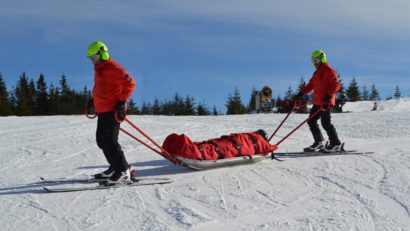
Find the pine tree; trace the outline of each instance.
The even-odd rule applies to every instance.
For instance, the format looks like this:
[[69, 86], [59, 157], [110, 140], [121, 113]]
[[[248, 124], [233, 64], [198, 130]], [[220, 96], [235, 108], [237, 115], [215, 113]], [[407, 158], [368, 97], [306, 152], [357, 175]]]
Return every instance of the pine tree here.
[[335, 107], [331, 108], [331, 111], [334, 112], [343, 112], [343, 106], [346, 102], [346, 94], [344, 85], [340, 75], [338, 76], [339, 80], [340, 88], [337, 94], [336, 93]]
[[130, 99], [128, 102], [128, 114], [133, 115], [141, 114], [140, 113], [138, 107], [137, 108], [135, 101], [134, 103], [133, 99]]
[[348, 101], [352, 102], [356, 102], [356, 101], [360, 100], [360, 94], [358, 84], [355, 78], [353, 77], [352, 81], [351, 81], [349, 86], [346, 92], [346, 96]]
[[371, 88], [371, 92], [369, 98], [372, 101], [380, 100], [380, 97], [378, 92], [375, 86], [375, 84], [373, 84]]
[[2, 76], [1, 72], [0, 75], [0, 116], [6, 116], [11, 115], [13, 114], [11, 102], [7, 88]]
[[60, 83], [60, 87], [61, 93], [59, 97], [59, 114], [67, 115], [72, 114], [75, 109], [74, 93], [68, 86], [67, 80], [65, 75], [63, 74], [59, 82]]
[[161, 104], [161, 110], [160, 114], [165, 115], [175, 115], [174, 111], [173, 111], [175, 107], [174, 102], [170, 101], [168, 101], [166, 102]]
[[[307, 104], [304, 104], [300, 106], [301, 107], [296, 108], [295, 112], [300, 113], [306, 113], [308, 111]], [[298, 89], [296, 93], [297, 94], [306, 86], [306, 82], [304, 81], [303, 76], [302, 76], [300, 80], [298, 85]]]
[[214, 104], [213, 109], [212, 115], [217, 116], [218, 116], [218, 112], [216, 107]]
[[86, 101], [84, 102], [88, 102], [88, 99], [89, 101], [92, 97], [92, 93], [87, 87], [86, 85], [83, 90], [82, 95]]
[[232, 95], [233, 94], [229, 94], [228, 99], [226, 105], [227, 109], [227, 113], [228, 115], [230, 114], [234, 114], [234, 110], [233, 106], [235, 102], [234, 103], [234, 99]]
[[36, 87], [35, 83], [33, 79], [30, 79], [29, 84], [29, 97], [31, 97], [32, 101], [32, 108], [34, 109], [36, 102], [35, 103], [36, 98], [35, 100], [36, 92]]
[[184, 102], [184, 106], [183, 115], [194, 115], [195, 113], [195, 108], [194, 110], [195, 105], [194, 98], [188, 95], [187, 95]]
[[302, 89], [306, 86], [306, 82], [304, 81], [303, 74], [299, 82], [298, 87], [297, 93], [301, 92]]
[[250, 99], [247, 107], [247, 111], [250, 112], [256, 110], [256, 97], [258, 93], [258, 92], [255, 88], [254, 86], [251, 91]]
[[35, 107], [35, 114], [38, 115], [48, 115], [49, 113], [49, 104], [50, 104], [49, 100], [49, 96], [47, 90], [47, 85], [45, 81], [45, 78], [43, 74], [40, 74], [39, 78], [37, 81], [36, 87], [35, 102], [36, 102]]
[[60, 86], [60, 90], [61, 88], [62, 95], [67, 94], [67, 93], [69, 90], [69, 89], [66, 76], [63, 74], [61, 77], [60, 82], [59, 80]]
[[401, 92], [398, 85], [396, 85], [394, 96], [395, 99], [400, 99], [401, 97]]
[[149, 102], [147, 103], [143, 102], [141, 109], [141, 114], [144, 115], [150, 115], [152, 114], [152, 110], [151, 106]]
[[15, 91], [15, 87], [14, 86], [10, 92], [9, 91], [10, 98], [10, 102], [12, 110], [13, 113], [11, 114], [16, 115], [17, 109], [17, 99], [15, 95], [16, 89]]
[[197, 115], [201, 116], [205, 115], [209, 115], [211, 114], [209, 110], [205, 104], [206, 103], [198, 103], [196, 110], [197, 111]]
[[60, 93], [59, 88], [54, 87], [54, 85], [52, 84], [50, 84], [49, 91], [49, 104], [50, 109], [49, 111], [49, 115], [58, 115], [60, 111], [60, 102], [59, 104]]
[[152, 107], [152, 111], [153, 115], [160, 115], [161, 113], [161, 106], [157, 98], [156, 100], [155, 98], [154, 103]]
[[279, 110], [279, 109], [282, 103], [282, 100], [280, 95], [278, 95], [275, 102], [275, 106], [277, 110], [278, 112]]
[[364, 101], [368, 101], [370, 99], [369, 92], [367, 89], [367, 88], [364, 84], [363, 89], [361, 96], [361, 99]]
[[32, 87], [25, 73], [23, 73], [19, 78], [14, 94], [16, 98], [16, 115], [21, 116], [26, 116], [33, 115], [33, 96], [31, 95], [32, 91]]
[[83, 91], [78, 94], [76, 93], [77, 102], [76, 103], [76, 107], [78, 111], [78, 114], [83, 114], [85, 110], [88, 113], [94, 114], [95, 110], [95, 108], [91, 107], [90, 101], [92, 98], [92, 94], [90, 90], [88, 90], [87, 86], [84, 86]]
[[177, 94], [179, 93], [175, 93], [174, 98], [174, 100], [171, 109], [171, 113], [174, 115], [183, 115], [185, 106], [184, 103], [183, 99]]
[[[85, 85], [82, 91], [77, 93], [78, 92], [73, 91], [74, 95], [75, 102], [74, 107], [74, 111], [72, 111], [72, 113], [79, 114], [83, 114], [84, 112], [85, 106], [89, 106], [88, 104], [90, 99], [92, 98], [92, 94], [90, 90]], [[90, 108], [86, 109], [89, 110], [89, 109]]]
[[284, 99], [285, 98], [286, 99], [290, 99], [293, 93], [291, 86], [289, 85], [288, 89], [285, 93]]
[[242, 102], [239, 90], [237, 89], [239, 88], [235, 88], [233, 96], [231, 94], [228, 96], [228, 100], [226, 104], [227, 110], [227, 114], [242, 114], [246, 111], [245, 107]]

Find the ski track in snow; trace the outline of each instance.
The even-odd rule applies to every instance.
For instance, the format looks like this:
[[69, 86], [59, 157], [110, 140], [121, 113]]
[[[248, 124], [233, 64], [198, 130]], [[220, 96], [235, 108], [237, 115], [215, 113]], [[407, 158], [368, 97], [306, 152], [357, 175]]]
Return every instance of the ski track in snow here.
[[[4, 117], [0, 119], [0, 221], [3, 230], [147, 230], [301, 230], [410, 230], [410, 128], [408, 111], [393, 110], [376, 112], [359, 112], [333, 115], [333, 121], [347, 149], [356, 149], [366, 151], [375, 151], [375, 154], [361, 155], [287, 158], [282, 162], [267, 160], [261, 163], [202, 171], [196, 171], [173, 165], [125, 135], [120, 134], [120, 140], [129, 162], [137, 168], [137, 175], [169, 177], [175, 180], [172, 184], [106, 190], [55, 194], [45, 194], [40, 185], [33, 184], [42, 176], [52, 178], [90, 174], [100, 171], [107, 167], [103, 155], [95, 143], [96, 121], [79, 116], [28, 117]], [[271, 133], [285, 116], [280, 114], [252, 115], [205, 117], [129, 116], [133, 121], [160, 143], [171, 133], [185, 133], [197, 142], [235, 132], [247, 132], [263, 128]], [[305, 125], [281, 145], [278, 152], [299, 150], [313, 142], [309, 130]], [[277, 141], [307, 116], [297, 114], [290, 118], [273, 142]], [[130, 126], [124, 125], [127, 130], [134, 132]]]

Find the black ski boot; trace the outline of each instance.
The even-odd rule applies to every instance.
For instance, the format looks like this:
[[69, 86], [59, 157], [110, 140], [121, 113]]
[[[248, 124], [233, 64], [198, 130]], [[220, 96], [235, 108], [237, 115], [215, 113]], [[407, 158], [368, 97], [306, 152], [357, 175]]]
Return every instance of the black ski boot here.
[[324, 148], [326, 146], [323, 143], [323, 141], [319, 141], [321, 142], [316, 142], [310, 146], [303, 149], [305, 153], [306, 152], [313, 152], [318, 151]]
[[326, 153], [330, 153], [341, 152], [342, 150], [342, 144], [332, 145], [334, 144], [330, 144], [328, 145], [323, 149], [320, 151]]
[[114, 173], [110, 178], [105, 181], [102, 182], [103, 185], [108, 186], [113, 186], [119, 184], [128, 184], [132, 183], [130, 172], [130, 170], [128, 169], [122, 172], [114, 172]]
[[97, 179], [107, 179], [111, 177], [114, 173], [115, 172], [114, 169], [112, 169], [111, 167], [106, 170], [100, 173], [94, 175], [94, 178]]

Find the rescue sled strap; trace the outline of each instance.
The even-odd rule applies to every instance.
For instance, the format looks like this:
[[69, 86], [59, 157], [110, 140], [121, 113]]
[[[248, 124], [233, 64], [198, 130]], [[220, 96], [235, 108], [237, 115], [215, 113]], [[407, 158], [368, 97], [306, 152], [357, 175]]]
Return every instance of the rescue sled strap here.
[[255, 155], [257, 151], [257, 144], [255, 139], [252, 135], [248, 134], [250, 140], [251, 140], [254, 151]]
[[218, 158], [219, 159], [224, 159], [224, 157], [225, 156], [221, 155], [219, 147], [215, 142], [211, 141], [207, 141], [207, 143], [212, 144], [214, 147], [216, 154], [217, 152]]
[[205, 143], [200, 143], [198, 146], [199, 149], [201, 154], [201, 160], [205, 160], [205, 156], [204, 151], [202, 145]]
[[241, 147], [235, 139], [231, 138], [228, 136], [222, 136], [221, 138], [225, 139], [231, 142], [235, 148], [236, 148], [238, 152], [238, 156], [242, 156]]

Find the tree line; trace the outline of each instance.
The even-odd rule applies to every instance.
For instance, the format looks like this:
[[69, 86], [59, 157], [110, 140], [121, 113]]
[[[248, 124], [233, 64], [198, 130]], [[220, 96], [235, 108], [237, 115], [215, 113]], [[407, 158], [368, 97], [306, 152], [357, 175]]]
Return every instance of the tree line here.
[[47, 85], [44, 75], [40, 74], [39, 78], [35, 82], [33, 79], [29, 79], [25, 73], [19, 76], [16, 86], [9, 92], [8, 91], [2, 76], [0, 72], [0, 116], [14, 115], [21, 116], [44, 115], [61, 115], [82, 114], [84, 109], [85, 104], [91, 96], [91, 92], [85, 86], [83, 91], [78, 92], [68, 87], [66, 75], [62, 75], [58, 86], [54, 86], [53, 84]]
[[[0, 116], [7, 116], [11, 115], [22, 116], [57, 115], [67, 115], [84, 114], [85, 106], [92, 97], [91, 91], [85, 86], [82, 91], [77, 91], [69, 87], [66, 75], [61, 76], [58, 87], [52, 84], [48, 85], [42, 73], [37, 80], [31, 79], [24, 73], [19, 76], [16, 86], [9, 92], [1, 73], [0, 74]], [[182, 97], [176, 93], [172, 100], [160, 102], [157, 98], [152, 105], [150, 102], [143, 102], [139, 108], [132, 99], [128, 101], [128, 114], [155, 115], [218, 115], [224, 113], [217, 111], [215, 106], [211, 109], [203, 102], [196, 103], [194, 97], [190, 96]]]
[[196, 103], [194, 97], [188, 95], [185, 97], [181, 96], [176, 92], [172, 100], [166, 100], [162, 102], [157, 99], [155, 99], [153, 103], [143, 101], [141, 107], [136, 106], [133, 100], [129, 100], [128, 107], [129, 114], [152, 115], [177, 115], [175, 116], [184, 115], [197, 115], [201, 116], [206, 115], [218, 115], [223, 113], [217, 111], [216, 106], [213, 106], [212, 110], [203, 102]]
[[[85, 105], [91, 98], [91, 91], [85, 86], [82, 91], [77, 91], [69, 87], [67, 77], [63, 74], [60, 78], [58, 87], [52, 84], [48, 85], [42, 73], [37, 80], [29, 79], [25, 73], [21, 74], [18, 79], [16, 86], [9, 92], [0, 72], [0, 116], [16, 115], [20, 116], [43, 115], [62, 115], [83, 114]], [[211, 109], [207, 106], [205, 102], [196, 102], [194, 97], [188, 95], [183, 97], [176, 93], [171, 100], [160, 101], [156, 99], [152, 102], [143, 102], [140, 107], [131, 99], [128, 103], [128, 114], [153, 115], [220, 115], [225, 113], [217, 110], [216, 105]], [[366, 101], [371, 101], [380, 100], [379, 94], [374, 84], [368, 89], [365, 85], [360, 88], [354, 76], [346, 89], [341, 81], [341, 88], [337, 95], [336, 102], [335, 112], [341, 112], [345, 102]], [[225, 104], [226, 108], [226, 114], [242, 114], [249, 113], [255, 110], [255, 98], [258, 92], [255, 88], [252, 88], [247, 106], [243, 103], [239, 89], [235, 88], [233, 92], [229, 94]], [[294, 92], [290, 85], [282, 98], [279, 94], [276, 99], [272, 99], [270, 103], [274, 106], [276, 112], [282, 112], [286, 111], [286, 103], [303, 88], [306, 84], [302, 76], [295, 91]], [[396, 86], [394, 94], [386, 99], [401, 98], [400, 86]], [[296, 112], [303, 113], [307, 113], [307, 108], [305, 104], [303, 107], [297, 108]]]

